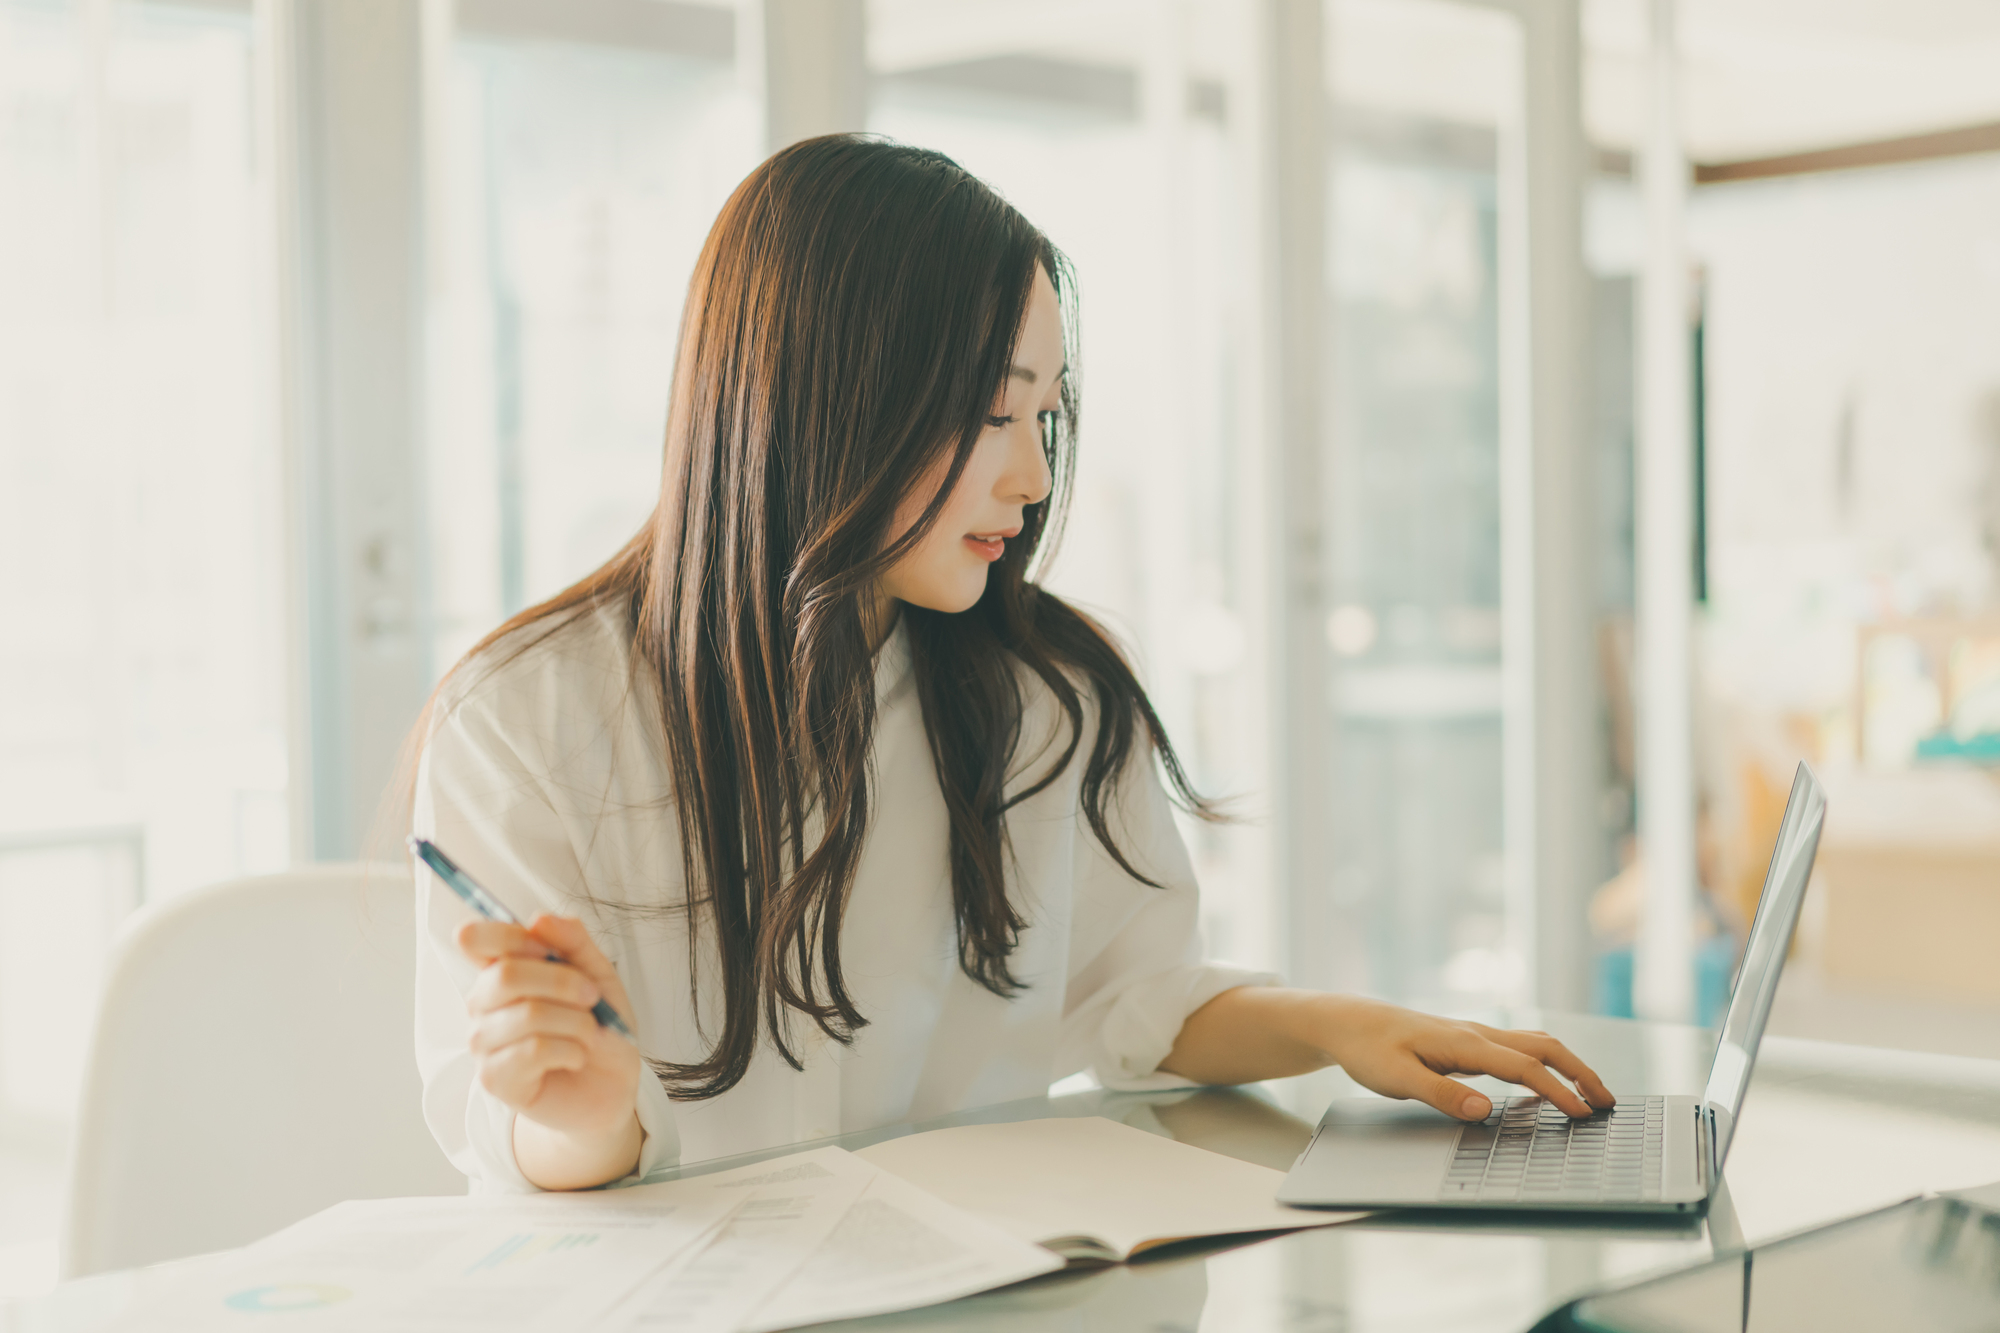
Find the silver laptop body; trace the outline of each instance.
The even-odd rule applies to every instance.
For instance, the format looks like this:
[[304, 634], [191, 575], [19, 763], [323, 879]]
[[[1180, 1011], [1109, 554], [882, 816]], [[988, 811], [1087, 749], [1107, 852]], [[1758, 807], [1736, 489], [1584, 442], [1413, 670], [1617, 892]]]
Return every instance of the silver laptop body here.
[[1719, 1178], [1810, 877], [1825, 813], [1825, 792], [1803, 762], [1796, 775], [1703, 1097], [1622, 1095], [1614, 1109], [1576, 1122], [1538, 1097], [1496, 1098], [1494, 1112], [1485, 1122], [1467, 1125], [1421, 1103], [1366, 1097], [1340, 1098], [1331, 1105], [1276, 1196], [1287, 1204], [1344, 1208], [1405, 1207], [1688, 1213], [1704, 1207]]

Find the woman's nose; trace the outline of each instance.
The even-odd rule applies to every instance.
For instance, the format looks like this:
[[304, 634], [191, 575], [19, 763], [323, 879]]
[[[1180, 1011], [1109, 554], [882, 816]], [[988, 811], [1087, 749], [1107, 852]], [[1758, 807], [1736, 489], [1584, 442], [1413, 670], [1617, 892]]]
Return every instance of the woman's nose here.
[[1037, 504], [1046, 499], [1052, 488], [1052, 477], [1042, 440], [1040, 421], [1032, 418], [1019, 426], [1015, 434], [1009, 468], [1002, 487], [1009, 499], [1027, 505]]

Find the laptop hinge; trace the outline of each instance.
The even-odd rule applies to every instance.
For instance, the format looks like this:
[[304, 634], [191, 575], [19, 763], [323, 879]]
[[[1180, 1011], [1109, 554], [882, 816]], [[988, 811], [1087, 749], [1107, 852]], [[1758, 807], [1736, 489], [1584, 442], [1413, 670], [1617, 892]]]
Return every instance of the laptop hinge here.
[[1717, 1139], [1713, 1107], [1704, 1101], [1697, 1109], [1698, 1159], [1702, 1174], [1701, 1183], [1705, 1197], [1714, 1194], [1719, 1178], [1715, 1162], [1715, 1146]]

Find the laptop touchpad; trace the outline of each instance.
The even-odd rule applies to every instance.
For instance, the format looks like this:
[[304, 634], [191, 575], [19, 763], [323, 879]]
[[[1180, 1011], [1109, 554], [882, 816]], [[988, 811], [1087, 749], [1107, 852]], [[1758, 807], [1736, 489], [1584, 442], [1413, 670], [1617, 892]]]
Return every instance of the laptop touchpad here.
[[1281, 1197], [1297, 1203], [1316, 1197], [1332, 1200], [1374, 1203], [1434, 1201], [1462, 1122], [1419, 1102], [1376, 1098], [1336, 1098], [1322, 1120], [1321, 1132]]
[[1383, 1126], [1423, 1126], [1455, 1130], [1464, 1123], [1420, 1101], [1374, 1097], [1345, 1097], [1333, 1099], [1321, 1121], [1331, 1130], [1337, 1129], [1343, 1132], [1354, 1130], [1364, 1131]]

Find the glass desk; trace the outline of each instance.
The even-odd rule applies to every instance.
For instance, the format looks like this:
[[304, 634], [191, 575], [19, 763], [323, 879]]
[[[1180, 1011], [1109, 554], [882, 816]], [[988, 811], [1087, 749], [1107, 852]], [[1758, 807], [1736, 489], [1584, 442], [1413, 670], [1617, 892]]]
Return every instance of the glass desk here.
[[[1500, 1217], [1416, 1212], [1379, 1213], [1359, 1222], [1251, 1241], [1194, 1243], [1125, 1266], [1060, 1274], [927, 1310], [820, 1327], [842, 1330], [975, 1330], [1014, 1333], [1371, 1333], [1520, 1332], [1556, 1306], [1594, 1286], [1708, 1257], [1714, 1250], [1781, 1234], [1922, 1193], [2000, 1181], [2000, 1062], [1925, 1055], [1767, 1038], [1725, 1172], [1725, 1188], [1705, 1217], [1675, 1221]], [[1281, 1170], [1290, 1167], [1329, 1098], [1355, 1090], [1339, 1070], [1245, 1088], [1133, 1094], [1096, 1091], [1024, 1101], [830, 1140], [848, 1148], [943, 1125], [1061, 1115], [1098, 1115]], [[1701, 1029], [1519, 1010], [1494, 1020], [1552, 1031], [1623, 1093], [1698, 1094], [1706, 1076], [1711, 1035]], [[0, 1328], [80, 1333], [120, 1311], [143, 1307], [147, 1292], [200, 1259], [74, 1281], [44, 1299], [0, 1312]], [[793, 1151], [786, 1150], [683, 1167], [695, 1174]]]

